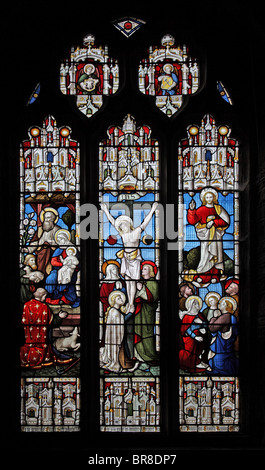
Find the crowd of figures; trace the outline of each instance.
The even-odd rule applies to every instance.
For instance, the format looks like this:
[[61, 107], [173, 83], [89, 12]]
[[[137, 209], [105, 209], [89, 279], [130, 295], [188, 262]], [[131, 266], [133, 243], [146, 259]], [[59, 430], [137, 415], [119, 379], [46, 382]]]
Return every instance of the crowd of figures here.
[[238, 298], [239, 284], [238, 280], [234, 278], [230, 278], [224, 284], [225, 295], [221, 296], [218, 292], [210, 291], [206, 294], [204, 301], [207, 307], [203, 308], [203, 301], [201, 297], [196, 294], [194, 284], [187, 282], [183, 282], [179, 288], [179, 308], [180, 330], [179, 367], [184, 372], [195, 373], [206, 373], [217, 374], [227, 376], [235, 376], [238, 372]]
[[[20, 361], [23, 368], [37, 369], [58, 364], [62, 364], [72, 361], [72, 351], [77, 351], [80, 347], [78, 323], [80, 314], [80, 252], [71, 239], [71, 233], [57, 224], [59, 217], [58, 211], [52, 207], [46, 207], [40, 213], [40, 219], [41, 223], [33, 233], [30, 242], [21, 247], [21, 288], [22, 322], [24, 333], [24, 344], [20, 349]], [[60, 326], [63, 322], [68, 325], [66, 337], [62, 338], [53, 337], [54, 330]], [[34, 226], [33, 211], [24, 221], [25, 228], [29, 225]], [[73, 323], [72, 312], [77, 314]]]
[[[102, 266], [103, 278], [100, 285], [100, 300], [102, 304], [103, 313], [99, 355], [101, 369], [111, 372], [135, 371], [143, 362], [147, 368], [159, 365], [159, 355], [156, 338], [156, 324], [159, 301], [158, 267], [154, 261], [143, 259], [139, 244], [142, 233], [152, 218], [158, 203], [154, 203], [149, 213], [138, 227], [134, 227], [131, 219], [127, 216], [112, 217], [105, 204], [101, 206], [110, 222], [120, 234], [123, 244], [123, 249], [116, 253], [116, 259], [107, 259]], [[68, 348], [59, 347], [59, 341], [52, 343], [52, 332], [71, 312], [79, 310], [80, 302], [80, 263], [78, 247], [74, 245], [71, 233], [57, 224], [59, 217], [58, 211], [51, 207], [46, 207], [38, 214], [41, 222], [30, 241], [22, 247], [21, 297], [23, 305], [22, 321], [25, 337], [25, 343], [21, 348], [21, 366], [26, 367], [39, 368], [59, 362], [69, 361], [69, 357], [64, 353]], [[201, 257], [199, 266], [214, 254], [214, 263], [197, 271], [196, 275], [190, 271], [183, 276], [192, 277], [192, 282], [184, 281], [179, 288], [180, 349], [179, 354], [179, 368], [185, 372], [209, 372], [213, 374], [236, 375], [238, 371], [238, 298], [239, 282], [237, 278], [227, 278], [223, 270], [223, 251], [219, 246], [220, 241], [215, 239], [224, 218], [226, 226], [229, 222], [227, 214], [218, 209], [218, 214], [211, 214], [211, 226], [202, 229], [207, 231], [201, 244]], [[68, 339], [73, 350], [79, 348], [78, 331], [72, 328], [72, 338]], [[209, 189], [205, 195], [205, 209], [213, 211], [212, 192], [210, 201]], [[223, 285], [223, 295], [218, 294], [217, 289], [211, 290], [211, 284]], [[190, 205], [188, 212], [189, 217], [194, 216], [196, 209]], [[207, 287], [208, 292], [204, 299], [200, 292], [201, 287]]]
[[159, 361], [159, 355], [156, 348], [155, 323], [159, 297], [159, 284], [156, 279], [157, 267], [154, 262], [146, 260], [141, 263], [141, 268], [140, 279], [136, 282], [135, 305], [134, 312], [127, 312], [126, 305], [128, 301], [127, 297], [125, 281], [120, 277], [120, 264], [115, 260], [109, 260], [104, 263], [102, 269], [105, 276], [100, 287], [100, 299], [102, 303], [104, 315], [103, 324], [103, 332], [100, 347], [100, 365], [103, 369], [114, 372], [131, 371], [135, 370], [141, 362], [147, 364], [155, 366]]
[[139, 367], [140, 363], [147, 363], [146, 370], [151, 365], [157, 365], [159, 360], [158, 353], [156, 349], [155, 324], [159, 297], [159, 285], [157, 280], [158, 266], [152, 260], [143, 260], [139, 245], [142, 233], [150, 221], [158, 205], [154, 203], [148, 214], [139, 226], [134, 227], [132, 219], [124, 214], [115, 218], [111, 214], [106, 204], [102, 204], [101, 207], [110, 223], [117, 231], [122, 239], [123, 249], [115, 253], [118, 259], [110, 259], [103, 262], [102, 271], [104, 278], [100, 287], [100, 299], [103, 305], [103, 329], [100, 347], [100, 365], [104, 370], [119, 373], [125, 371], [133, 371]]

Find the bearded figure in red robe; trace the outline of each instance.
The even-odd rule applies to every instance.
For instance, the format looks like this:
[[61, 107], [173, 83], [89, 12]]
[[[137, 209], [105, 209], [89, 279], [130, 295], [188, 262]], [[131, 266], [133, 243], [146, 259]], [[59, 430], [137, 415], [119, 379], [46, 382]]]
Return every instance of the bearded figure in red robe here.
[[42, 288], [38, 288], [34, 293], [34, 298], [25, 303], [22, 316], [22, 324], [24, 328], [25, 340], [25, 344], [20, 349], [20, 359], [21, 367], [31, 368], [35, 369], [53, 365], [55, 363], [60, 363], [60, 364], [68, 362], [72, 358], [66, 359], [61, 359], [57, 357], [52, 348], [52, 345], [49, 340], [49, 332], [51, 324], [53, 320], [53, 315], [51, 310], [45, 302], [47, 291]]
[[206, 188], [201, 191], [200, 197], [203, 204], [197, 210], [195, 200], [191, 200], [187, 214], [187, 220], [189, 224], [195, 226], [196, 234], [200, 242], [200, 260], [197, 269], [197, 273], [194, 277], [193, 281], [199, 286], [220, 281], [226, 278], [224, 275], [223, 246], [222, 239], [224, 234], [230, 223], [230, 216], [222, 206], [218, 204], [218, 193], [212, 188]]

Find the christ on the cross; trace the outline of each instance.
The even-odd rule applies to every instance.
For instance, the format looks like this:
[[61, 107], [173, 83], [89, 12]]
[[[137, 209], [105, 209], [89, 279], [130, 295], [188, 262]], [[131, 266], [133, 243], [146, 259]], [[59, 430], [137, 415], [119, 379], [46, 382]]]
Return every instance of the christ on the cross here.
[[141, 251], [139, 245], [142, 231], [144, 231], [151, 219], [159, 203], [155, 202], [152, 206], [151, 210], [140, 225], [136, 227], [133, 226], [133, 221], [129, 216], [123, 215], [114, 218], [110, 213], [106, 204], [102, 203], [101, 208], [106, 215], [109, 221], [115, 228], [122, 238], [124, 249], [120, 250], [116, 255], [121, 259], [121, 274], [125, 280], [128, 299], [128, 303], [126, 307], [126, 313], [134, 313], [135, 307], [134, 302], [136, 291], [136, 283], [139, 281], [141, 273], [141, 260], [142, 262]]

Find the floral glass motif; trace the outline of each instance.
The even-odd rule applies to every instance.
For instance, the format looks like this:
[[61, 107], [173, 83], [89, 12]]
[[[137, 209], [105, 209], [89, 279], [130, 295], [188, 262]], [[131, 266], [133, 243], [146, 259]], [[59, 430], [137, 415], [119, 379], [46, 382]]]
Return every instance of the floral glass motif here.
[[199, 125], [192, 125], [187, 128], [187, 136], [180, 141], [178, 153], [178, 200], [179, 210], [178, 221], [181, 246], [179, 257], [179, 319], [180, 337], [179, 341], [180, 397], [180, 428], [182, 432], [197, 431], [239, 431], [239, 381], [238, 377], [239, 355], [238, 335], [239, 321], [239, 145], [237, 140], [231, 136], [231, 128], [226, 124], [217, 125], [213, 116], [206, 114]]
[[159, 367], [160, 333], [159, 271], [160, 263], [158, 213], [159, 189], [159, 146], [157, 141], [151, 137], [151, 129], [146, 125], [137, 128], [134, 118], [130, 115], [124, 117], [122, 128], [114, 125], [107, 130], [107, 138], [100, 142], [99, 151], [99, 201], [100, 205], [99, 234], [99, 262], [100, 270], [99, 295], [100, 299], [99, 314], [100, 329], [99, 348], [100, 376], [100, 398], [101, 402], [100, 421], [102, 432], [125, 432], [158, 432], [160, 428], [160, 376]]
[[129, 37], [137, 31], [145, 22], [142, 20], [128, 17], [117, 21], [113, 22], [114, 26], [123, 34], [127, 37]]
[[79, 379], [80, 359], [80, 249], [79, 226], [80, 200], [80, 156], [79, 143], [71, 138], [71, 129], [67, 126], [58, 127], [55, 118], [50, 115], [43, 121], [42, 127], [36, 126], [29, 128], [28, 139], [23, 141], [20, 148], [20, 297], [21, 323], [24, 334], [24, 343], [20, 349], [22, 399], [21, 410], [21, 421], [22, 431], [78, 431], [80, 422], [80, 383]]
[[74, 95], [76, 98], [76, 104], [78, 109], [89, 118], [95, 114], [103, 105], [103, 96], [110, 96], [116, 93], [119, 87], [119, 67], [117, 61], [109, 57], [108, 52], [108, 47], [96, 47], [94, 43], [95, 39], [94, 35], [88, 34], [83, 41], [83, 47], [72, 48], [70, 58], [65, 60], [61, 65], [60, 74], [60, 88], [62, 93], [66, 95]]
[[187, 47], [174, 46], [175, 38], [168, 34], [162, 37], [161, 47], [156, 47], [150, 46], [148, 59], [142, 59], [139, 65], [138, 76], [140, 91], [144, 94], [155, 97], [155, 103], [158, 108], [169, 117], [172, 117], [184, 104], [190, 95], [196, 93], [199, 89], [199, 66], [197, 60], [189, 56]]

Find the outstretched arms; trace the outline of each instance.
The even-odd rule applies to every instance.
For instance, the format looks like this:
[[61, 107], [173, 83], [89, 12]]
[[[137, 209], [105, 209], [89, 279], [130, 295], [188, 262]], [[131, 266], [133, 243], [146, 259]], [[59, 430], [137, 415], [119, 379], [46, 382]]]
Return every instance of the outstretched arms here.
[[103, 203], [101, 205], [101, 209], [103, 210], [107, 217], [110, 223], [114, 226], [115, 222], [115, 220], [111, 214], [110, 213], [108, 209], [107, 204]]
[[[139, 227], [142, 229], [140, 230], [144, 230], [150, 221], [154, 213], [158, 206], [158, 202], [155, 202], [152, 207], [150, 211], [143, 221]], [[110, 212], [106, 203], [102, 203], [101, 206], [101, 208], [104, 212], [110, 223], [114, 226], [115, 226], [115, 221], [114, 217], [110, 214]]]

